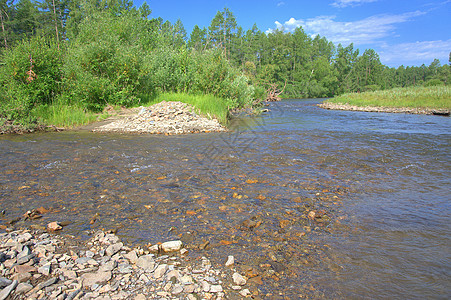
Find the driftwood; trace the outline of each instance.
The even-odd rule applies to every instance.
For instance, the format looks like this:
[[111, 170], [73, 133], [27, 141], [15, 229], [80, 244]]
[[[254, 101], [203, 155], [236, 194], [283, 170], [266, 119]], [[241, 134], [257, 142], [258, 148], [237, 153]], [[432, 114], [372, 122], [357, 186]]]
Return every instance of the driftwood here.
[[267, 94], [266, 101], [269, 102], [281, 101], [280, 95], [283, 93], [287, 83], [287, 81], [286, 80], [284, 86], [281, 91], [278, 87], [276, 83], [269, 84], [269, 88], [267, 90]]

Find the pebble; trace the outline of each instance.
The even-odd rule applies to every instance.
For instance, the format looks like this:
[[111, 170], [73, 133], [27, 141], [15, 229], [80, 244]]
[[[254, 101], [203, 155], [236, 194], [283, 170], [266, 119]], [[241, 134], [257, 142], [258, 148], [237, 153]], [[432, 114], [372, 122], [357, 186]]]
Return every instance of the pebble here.
[[[114, 234], [96, 233], [86, 245], [89, 250], [83, 250], [84, 244], [75, 249], [64, 245], [72, 238], [61, 235], [43, 233], [39, 231], [18, 230], [6, 233], [0, 233], [0, 272], [4, 276], [0, 278], [0, 299], [64, 299], [68, 300], [83, 299], [133, 299], [137, 300], [160, 297], [169, 299], [222, 299], [233, 293], [238, 298], [246, 293], [241, 288], [247, 280], [230, 268], [217, 270], [206, 256], [196, 259], [184, 256], [180, 250], [183, 246], [182, 241], [171, 241], [159, 244], [161, 254], [150, 254], [142, 249], [129, 249]], [[237, 285], [240, 290], [234, 290]]]
[[228, 258], [225, 264], [226, 268], [227, 267], [234, 265], [234, 256], [228, 256]]
[[94, 132], [124, 132], [141, 133], [164, 134], [182, 134], [204, 132], [217, 132], [228, 130], [215, 119], [208, 118], [198, 115], [193, 107], [184, 103], [176, 101], [169, 102], [163, 101], [148, 107], [142, 107], [135, 110], [135, 114], [124, 118], [119, 119], [93, 129]]
[[176, 240], [178, 241], [171, 241], [163, 243], [160, 245], [160, 249], [164, 252], [171, 252], [178, 251], [182, 248], [183, 244], [182, 241]]
[[233, 280], [233, 282], [237, 285], [241, 286], [245, 285], [247, 281], [246, 280], [243, 276], [238, 273], [235, 272], [232, 276]]

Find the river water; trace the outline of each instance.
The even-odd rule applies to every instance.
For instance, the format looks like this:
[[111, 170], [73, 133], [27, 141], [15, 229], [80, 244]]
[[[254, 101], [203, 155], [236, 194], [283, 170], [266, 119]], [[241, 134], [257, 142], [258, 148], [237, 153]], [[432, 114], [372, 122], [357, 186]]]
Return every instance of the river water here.
[[142, 245], [181, 238], [193, 256], [200, 253], [210, 257], [215, 264], [223, 264], [228, 255], [234, 255], [238, 269], [250, 278], [250, 288], [264, 298], [398, 298], [419, 299], [430, 298], [447, 299], [451, 297], [451, 184], [451, 118], [435, 116], [354, 112], [322, 110], [314, 105], [320, 100], [287, 100], [269, 105], [270, 111], [257, 117], [244, 116], [233, 120], [233, 132], [175, 136], [100, 134], [80, 131], [0, 137], [0, 206], [6, 212], [1, 219], [2, 226], [29, 210], [42, 207], [49, 211], [41, 219], [20, 221], [14, 225], [41, 228], [51, 221], [68, 221], [63, 231], [84, 240], [97, 229], [116, 230], [119, 236], [130, 243]]

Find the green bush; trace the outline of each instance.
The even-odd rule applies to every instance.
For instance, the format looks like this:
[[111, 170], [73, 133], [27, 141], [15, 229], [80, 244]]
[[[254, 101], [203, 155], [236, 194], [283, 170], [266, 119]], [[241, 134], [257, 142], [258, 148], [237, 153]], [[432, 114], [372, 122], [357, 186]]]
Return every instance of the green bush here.
[[66, 88], [64, 97], [76, 101], [91, 110], [100, 111], [107, 103], [124, 106], [131, 106], [136, 104], [141, 100], [136, 96], [141, 93], [150, 92], [151, 85], [149, 73], [144, 66], [145, 54], [137, 38], [139, 29], [134, 27], [137, 23], [132, 21], [134, 16], [116, 16], [106, 13], [99, 13], [86, 20], [79, 28], [80, 32], [76, 40], [72, 43], [65, 62], [64, 71], [66, 79]]
[[16, 121], [16, 123], [36, 123], [36, 117], [32, 116], [32, 112], [35, 107], [50, 103], [60, 95], [62, 87], [62, 74], [61, 70], [63, 62], [64, 53], [64, 49], [58, 50], [57, 44], [53, 40], [40, 36], [36, 36], [27, 40], [23, 40], [17, 44], [12, 48], [5, 50], [2, 54], [2, 58], [3, 64], [0, 69], [0, 114], [2, 118]]
[[424, 85], [426, 87], [439, 86], [444, 85], [444, 81], [443, 83], [440, 79], [435, 78], [437, 79], [431, 79], [427, 81]]

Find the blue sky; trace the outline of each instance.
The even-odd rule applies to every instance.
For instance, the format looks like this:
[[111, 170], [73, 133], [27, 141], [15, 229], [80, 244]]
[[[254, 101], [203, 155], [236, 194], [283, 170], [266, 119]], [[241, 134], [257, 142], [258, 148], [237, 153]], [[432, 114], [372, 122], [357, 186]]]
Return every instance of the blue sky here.
[[[157, 0], [147, 0], [152, 11], [151, 18], [160, 17], [173, 23], [178, 19], [182, 21], [189, 35], [194, 26], [207, 27], [217, 12], [227, 7], [234, 13], [238, 24], [245, 30], [250, 29], [255, 22], [260, 30], [267, 32], [275, 28], [283, 28], [287, 31], [293, 31], [297, 26], [302, 26], [305, 32], [312, 36], [319, 34], [336, 44], [341, 43], [344, 47], [353, 42], [355, 47], [360, 49], [362, 54], [364, 49], [373, 48], [380, 56], [382, 63], [390, 67], [407, 66], [419, 66], [424, 63], [428, 65], [436, 58], [440, 59], [442, 64], [447, 64], [451, 47], [451, 0]], [[145, 0], [134, 0], [135, 6], [139, 7]]]

